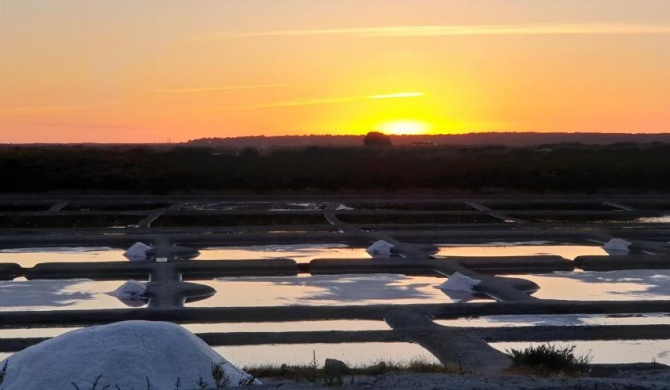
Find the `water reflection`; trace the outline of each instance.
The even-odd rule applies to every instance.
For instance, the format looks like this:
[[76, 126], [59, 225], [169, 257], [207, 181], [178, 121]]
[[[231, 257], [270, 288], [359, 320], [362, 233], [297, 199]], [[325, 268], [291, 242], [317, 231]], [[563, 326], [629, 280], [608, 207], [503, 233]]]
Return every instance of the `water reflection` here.
[[607, 316], [601, 315], [569, 314], [561, 314], [559, 315], [511, 315], [489, 316], [474, 318], [465, 318], [449, 320], [436, 320], [435, 322], [441, 325], [456, 327], [503, 327], [526, 326], [578, 326], [601, 325], [640, 325], [667, 324], [670, 318], [667, 314], [653, 314], [611, 315]]
[[451, 302], [453, 301], [433, 286], [441, 283], [444, 279], [433, 277], [410, 277], [402, 275], [384, 274], [372, 275], [327, 275], [284, 277], [267, 277], [229, 278], [198, 282], [215, 288], [218, 292], [215, 296], [205, 301], [192, 303], [186, 305], [203, 307], [220, 306], [234, 306], [311, 305], [357, 305], [403, 303], [401, 304]]
[[301, 331], [322, 331], [331, 330], [348, 331], [371, 330], [390, 330], [391, 328], [383, 321], [359, 320], [333, 320], [331, 321], [300, 321], [257, 323], [223, 323], [201, 324], [184, 324], [183, 327], [195, 333], [226, 332], [278, 332]]
[[515, 277], [523, 277], [536, 283], [540, 286], [540, 290], [532, 295], [538, 298], [549, 299], [578, 300], [663, 300], [670, 299], [670, 270], [620, 270], [622, 271], [599, 272], [557, 272], [552, 274], [536, 275], [519, 275]]
[[78, 310], [99, 309], [126, 308], [124, 304], [113, 297], [108, 295], [107, 292], [114, 290], [122, 281], [94, 281], [78, 279], [73, 280], [41, 280], [19, 281], [0, 281], [0, 311], [12, 311], [23, 310], [27, 311], [76, 309]]
[[343, 244], [299, 244], [295, 245], [262, 245], [239, 247], [213, 247], [200, 249], [200, 255], [196, 260], [236, 260], [259, 259], [286, 258], [290, 258], [300, 262], [308, 262], [317, 258], [345, 259], [358, 258], [369, 258], [369, 255], [365, 252], [365, 248], [351, 248]]
[[444, 257], [455, 256], [487, 257], [508, 256], [533, 256], [554, 255], [573, 260], [578, 256], [587, 255], [607, 255], [607, 252], [598, 245], [586, 245], [564, 244], [553, 243], [546, 241], [528, 241], [526, 242], [493, 242], [481, 244], [470, 244], [466, 245], [454, 244], [438, 244], [439, 250], [436, 256]]
[[4, 249], [0, 250], [0, 263], [17, 263], [23, 267], [27, 268], [32, 267], [39, 263], [76, 262], [92, 262], [115, 261], [127, 261], [123, 256], [124, 250], [107, 247], [42, 247], [40, 248], [22, 248]]
[[326, 207], [326, 203], [306, 202], [299, 203], [293, 202], [188, 202], [180, 205], [180, 210], [195, 211], [256, 211], [311, 211], [322, 210]]
[[642, 217], [636, 220], [636, 222], [643, 223], [670, 223], [670, 216], [664, 215], [666, 216], [654, 217]]

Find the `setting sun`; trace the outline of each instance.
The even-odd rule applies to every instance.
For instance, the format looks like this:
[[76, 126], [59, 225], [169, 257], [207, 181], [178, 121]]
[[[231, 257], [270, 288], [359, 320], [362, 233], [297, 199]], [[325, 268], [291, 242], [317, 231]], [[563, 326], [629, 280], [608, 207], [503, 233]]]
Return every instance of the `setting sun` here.
[[399, 135], [411, 135], [426, 134], [430, 130], [430, 126], [425, 122], [410, 120], [398, 120], [396, 121], [391, 121], [383, 123], [379, 126], [379, 130], [386, 134]]

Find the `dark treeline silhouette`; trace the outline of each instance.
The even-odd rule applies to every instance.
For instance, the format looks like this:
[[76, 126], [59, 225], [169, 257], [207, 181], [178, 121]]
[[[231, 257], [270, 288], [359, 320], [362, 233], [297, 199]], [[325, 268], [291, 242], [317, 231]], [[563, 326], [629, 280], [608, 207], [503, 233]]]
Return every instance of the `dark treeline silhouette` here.
[[150, 146], [17, 146], [0, 148], [0, 192], [93, 191], [121, 191], [135, 193], [154, 193], [239, 190], [263, 192], [270, 191], [403, 190], [420, 189], [480, 191], [485, 190], [504, 190], [540, 193], [551, 192], [591, 193], [601, 191], [669, 191], [670, 184], [670, 144], [655, 143], [647, 144], [624, 143], [605, 146], [566, 144], [516, 148], [499, 146], [465, 147], [444, 146], [425, 148], [396, 147], [386, 148], [353, 147], [349, 148], [324, 147], [286, 148], [260, 152], [253, 148], [231, 149], [185, 146], [155, 148]]
[[[517, 133], [488, 132], [484, 133], [429, 135], [389, 135], [392, 145], [399, 146], [409, 146], [415, 143], [435, 143], [441, 145], [481, 146], [487, 145], [522, 146], [536, 146], [546, 144], [569, 143], [577, 143], [599, 145], [604, 145], [629, 142], [640, 143], [663, 142], [670, 143], [670, 133], [652, 134], [596, 133], [535, 133], [529, 132]], [[257, 136], [218, 138], [204, 138], [187, 141], [188, 145], [200, 146], [255, 147], [259, 148], [309, 146], [361, 146], [362, 136], [346, 135], [307, 135], [305, 136]]]

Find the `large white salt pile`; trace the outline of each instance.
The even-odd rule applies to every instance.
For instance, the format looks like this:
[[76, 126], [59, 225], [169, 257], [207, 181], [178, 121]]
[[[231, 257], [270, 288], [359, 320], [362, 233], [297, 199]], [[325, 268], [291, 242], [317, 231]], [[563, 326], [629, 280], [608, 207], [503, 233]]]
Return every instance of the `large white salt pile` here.
[[209, 388], [218, 388], [212, 373], [212, 366], [220, 363], [226, 378], [219, 385], [235, 386], [253, 380], [250, 376], [230, 363], [195, 335], [176, 324], [164, 322], [136, 321], [127, 321], [108, 325], [91, 327], [72, 331], [28, 348], [9, 357], [0, 364], [0, 368], [8, 361], [6, 376], [2, 385], [4, 390], [26, 390], [31, 389], [70, 390], [74, 388], [90, 389], [99, 376], [96, 388], [147, 389], [149, 384], [151, 389], [175, 389], [178, 382], [181, 389], [201, 388], [197, 383], [204, 383]]

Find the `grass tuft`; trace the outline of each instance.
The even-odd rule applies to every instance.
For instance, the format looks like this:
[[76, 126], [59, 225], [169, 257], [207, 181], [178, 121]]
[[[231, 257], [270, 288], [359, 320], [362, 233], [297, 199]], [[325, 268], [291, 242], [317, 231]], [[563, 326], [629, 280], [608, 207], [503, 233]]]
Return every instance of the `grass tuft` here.
[[[335, 373], [329, 372], [318, 363], [314, 352], [312, 359], [307, 365], [264, 365], [244, 367], [244, 371], [258, 378], [266, 377], [281, 378], [301, 382], [306, 382], [317, 383], [325, 385], [335, 385], [342, 384], [341, 373]], [[441, 373], [464, 374], [462, 370], [455, 369], [429, 360], [425, 358], [415, 358], [405, 362], [392, 362], [378, 361], [365, 365], [352, 367], [347, 370], [346, 374], [352, 377], [361, 376], [371, 376], [380, 375], [391, 372]]]
[[529, 369], [537, 374], [546, 375], [579, 375], [588, 372], [590, 363], [593, 358], [589, 355], [576, 356], [574, 353], [576, 346], [572, 345], [571, 346], [559, 347], [548, 343], [537, 346], [531, 346], [522, 350], [511, 349], [506, 351], [513, 361], [514, 368], [519, 369]]

